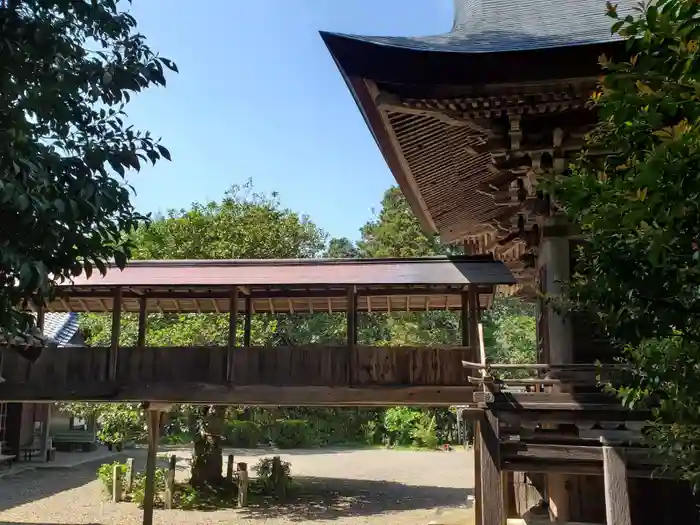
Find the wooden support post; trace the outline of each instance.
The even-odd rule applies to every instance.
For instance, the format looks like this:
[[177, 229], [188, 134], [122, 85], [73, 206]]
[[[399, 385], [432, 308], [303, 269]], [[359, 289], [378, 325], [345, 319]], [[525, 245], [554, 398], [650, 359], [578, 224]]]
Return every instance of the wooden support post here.
[[252, 299], [250, 294], [247, 294], [245, 301], [245, 310], [244, 333], [244, 347], [250, 347], [251, 345], [252, 314], [252, 305], [253, 307]]
[[[538, 264], [544, 268], [544, 282], [540, 283], [544, 293], [550, 297], [558, 297], [563, 295], [565, 291], [565, 284], [570, 280], [570, 256], [569, 239], [549, 237], [542, 241], [538, 258]], [[550, 364], [568, 364], [574, 362], [572, 333], [570, 324], [566, 318], [554, 310], [551, 305], [546, 305], [546, 333], [542, 334], [546, 342], [546, 346]], [[576, 482], [575, 477], [561, 473], [547, 473], [546, 488], [549, 507], [550, 519], [564, 522], [572, 520], [572, 508], [577, 508], [581, 506], [578, 502], [572, 501], [572, 497], [576, 498], [579, 491], [573, 486]], [[552, 386], [554, 392], [571, 392], [569, 385]]]
[[[461, 343], [463, 347], [468, 347], [472, 346], [471, 350], [473, 354], [473, 344], [470, 340], [470, 324], [469, 320], [470, 318], [469, 314], [470, 310], [469, 301], [469, 295], [468, 291], [464, 290], [461, 295], [461, 302], [462, 306], [461, 315]], [[473, 358], [474, 356], [470, 354], [469, 359]]]
[[468, 335], [471, 357], [475, 362], [479, 362], [479, 350], [478, 327], [480, 314], [479, 311], [479, 297], [474, 287], [470, 287], [467, 292], [468, 296], [469, 311], [468, 316]]
[[605, 491], [606, 521], [607, 525], [631, 525], [631, 516], [629, 492], [626, 460], [624, 450], [602, 440], [603, 444], [603, 466]]
[[272, 466], [272, 477], [275, 496], [278, 500], [282, 500], [286, 499], [287, 479], [281, 460], [279, 456], [274, 456]]
[[357, 339], [357, 295], [355, 286], [349, 286], [347, 294], [347, 307], [346, 311], [347, 319], [347, 336], [348, 358], [348, 382], [350, 386], [357, 382], [356, 349]]
[[505, 525], [505, 519], [503, 487], [500, 470], [500, 451], [498, 419], [493, 411], [487, 410], [483, 419], [477, 420], [477, 432], [476, 439], [479, 443], [480, 479], [476, 481], [481, 484], [480, 490], [481, 504], [481, 525]]
[[146, 470], [146, 480], [143, 507], [143, 525], [153, 525], [153, 511], [155, 490], [155, 474], [160, 428], [160, 422], [163, 411], [157, 408], [155, 409], [149, 407], [147, 411], [148, 441], [148, 450]]
[[120, 333], [122, 298], [122, 290], [120, 286], [114, 289], [113, 304], [111, 341], [109, 357], [108, 381], [116, 381], [117, 376], [118, 356]]
[[125, 485], [125, 491], [127, 494], [131, 493], [133, 489], [134, 473], [134, 458], [127, 458], [126, 462]]
[[241, 462], [237, 464], [238, 490], [238, 507], [246, 507], [248, 498], [248, 487], [249, 481], [247, 467], [247, 463]]
[[113, 478], [112, 489], [112, 502], [115, 503], [121, 502], [123, 499], [123, 491], [122, 478], [121, 465], [114, 465], [112, 474]]
[[236, 342], [238, 298], [238, 287], [236, 287], [231, 291], [229, 305], [229, 324], [228, 343], [227, 356], [226, 377], [226, 381], [231, 384], [234, 380], [234, 363]]
[[44, 331], [45, 319], [45, 310], [44, 306], [39, 305], [38, 307], [37, 305], [37, 317], [36, 322], [37, 328], [42, 335], [43, 335]]
[[45, 403], [40, 405], [42, 410], [41, 433], [40, 440], [41, 448], [40, 453], [42, 462], [48, 462], [50, 453], [51, 446], [50, 429], [53, 404]]
[[141, 297], [139, 301], [139, 313], [138, 326], [137, 347], [141, 348], [145, 347], [146, 334], [147, 330], [147, 303], [148, 299], [145, 297]]
[[473, 450], [474, 472], [474, 480], [475, 485], [474, 490], [474, 503], [475, 525], [482, 525], [483, 508], [482, 495], [481, 464], [481, 448], [479, 436], [479, 424], [477, 420], [472, 422], [473, 436]]
[[172, 509], [173, 500], [175, 485], [175, 475], [177, 458], [174, 454], [170, 456], [168, 470], [165, 477], [165, 509]]
[[227, 459], [227, 463], [226, 478], [229, 483], [233, 482], [234, 464], [234, 455], [230, 454]]

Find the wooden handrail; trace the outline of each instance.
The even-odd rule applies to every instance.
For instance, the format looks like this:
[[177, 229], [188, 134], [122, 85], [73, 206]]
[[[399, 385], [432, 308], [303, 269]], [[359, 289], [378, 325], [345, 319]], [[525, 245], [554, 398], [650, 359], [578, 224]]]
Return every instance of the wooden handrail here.
[[622, 370], [628, 367], [624, 365], [614, 364], [568, 364], [524, 363], [488, 363], [484, 364], [462, 360], [462, 364], [464, 368], [487, 369], [521, 369], [525, 370], [527, 369], [544, 371], [553, 370], [571, 370], [578, 371], [601, 370]]

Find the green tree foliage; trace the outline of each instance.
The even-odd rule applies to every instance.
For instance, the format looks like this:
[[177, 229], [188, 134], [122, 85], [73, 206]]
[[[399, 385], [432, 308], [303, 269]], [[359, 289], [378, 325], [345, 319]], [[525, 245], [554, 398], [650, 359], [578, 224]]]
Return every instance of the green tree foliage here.
[[393, 187], [386, 191], [381, 202], [381, 209], [374, 220], [370, 221], [361, 228], [361, 239], [357, 244], [362, 257], [415, 257], [447, 254], [451, 251], [445, 246], [440, 244], [439, 239], [434, 236], [427, 236], [423, 233], [420, 224], [412, 212], [405, 198], [398, 187]]
[[123, 180], [128, 170], [139, 170], [142, 164], [170, 158], [170, 153], [147, 132], [141, 132], [124, 124], [124, 110], [132, 95], [149, 87], [165, 85], [164, 69], [178, 70], [174, 63], [155, 54], [146, 44], [146, 38], [136, 31], [136, 20], [114, 0], [79, 1], [63, 0], [3, 0], [0, 4], [0, 26], [3, 37], [0, 43], [0, 172], [0, 330], [13, 334], [30, 332], [34, 319], [19, 309], [35, 295], [40, 303], [52, 293], [53, 284], [81, 273], [104, 272], [106, 261], [113, 259], [121, 267], [131, 254], [133, 241], [127, 234], [147, 220], [131, 206], [129, 191]]
[[627, 40], [627, 60], [615, 61], [601, 57], [606, 72], [593, 99], [599, 112], [600, 125], [590, 138], [598, 147], [615, 152], [600, 163], [584, 158], [569, 176], [556, 181], [552, 189], [563, 211], [580, 227], [588, 242], [581, 247], [571, 291], [577, 307], [590, 312], [623, 353], [632, 372], [621, 377], [618, 392], [628, 406], [649, 401], [659, 403], [654, 411], [654, 430], [650, 435], [679, 474], [700, 489], [700, 384], [697, 379], [700, 368], [700, 163], [700, 3], [694, 0], [660, 0], [646, 4], [637, 14], [621, 19], [615, 6], [608, 4], [608, 13], [615, 21], [613, 30]]
[[323, 256], [329, 258], [356, 258], [360, 256], [359, 250], [357, 248], [348, 238], [334, 238], [330, 240], [329, 245]]

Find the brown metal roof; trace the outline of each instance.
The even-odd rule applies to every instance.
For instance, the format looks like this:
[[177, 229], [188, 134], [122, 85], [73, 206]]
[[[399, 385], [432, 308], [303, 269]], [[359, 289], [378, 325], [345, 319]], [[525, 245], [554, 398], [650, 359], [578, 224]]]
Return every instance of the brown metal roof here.
[[50, 311], [108, 312], [113, 310], [115, 289], [121, 290], [123, 312], [138, 312], [141, 300], [145, 299], [148, 312], [211, 313], [228, 313], [231, 291], [235, 286], [241, 291], [237, 309], [243, 311], [249, 298], [254, 313], [305, 313], [346, 311], [348, 304], [348, 287], [354, 287], [357, 295], [357, 310], [371, 312], [387, 312], [461, 309], [463, 291], [467, 287], [476, 285], [482, 309], [489, 306], [495, 286], [514, 284], [515, 280], [503, 263], [482, 257], [411, 259], [344, 259], [268, 260], [207, 260], [133, 261], [122, 271], [111, 267], [105, 275], [80, 276], [71, 284], [60, 285], [58, 297], [47, 306]]
[[458, 286], [515, 284], [515, 279], [503, 263], [481, 257], [430, 258], [400, 259], [310, 259], [288, 260], [191, 260], [133, 261], [122, 271], [111, 267], [105, 276], [95, 273], [89, 278], [82, 275], [75, 278], [74, 283], [62, 286], [74, 290], [85, 288], [110, 286], [137, 287], [184, 287], [241, 286], [270, 286], [369, 285], [453, 285]]

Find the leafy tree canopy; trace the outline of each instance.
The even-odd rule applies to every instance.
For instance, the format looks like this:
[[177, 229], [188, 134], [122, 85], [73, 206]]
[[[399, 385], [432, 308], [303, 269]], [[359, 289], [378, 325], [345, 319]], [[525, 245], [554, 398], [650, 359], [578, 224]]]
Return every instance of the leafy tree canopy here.
[[614, 19], [613, 31], [626, 39], [627, 58], [616, 62], [601, 56], [605, 74], [593, 99], [599, 113], [600, 124], [590, 140], [604, 150], [616, 152], [600, 162], [585, 157], [570, 173], [553, 183], [554, 196], [569, 220], [579, 225], [588, 242], [581, 246], [571, 292], [578, 305], [596, 318], [616, 345], [623, 349], [632, 373], [621, 378], [618, 391], [627, 405], [653, 400], [659, 402], [652, 437], [680, 474], [700, 489], [700, 426], [700, 384], [697, 379], [700, 366], [700, 171], [700, 3], [694, 0], [660, 0], [643, 5], [637, 13], [621, 19], [614, 5], [608, 4], [608, 15]]
[[136, 31], [137, 22], [116, 0], [75, 1], [71, 0], [3, 0], [0, 4], [0, 71], [0, 246], [0, 329], [6, 333], [26, 333], [33, 320], [19, 308], [36, 294], [39, 302], [51, 294], [52, 284], [82, 273], [91, 274], [94, 269], [104, 272], [107, 261], [113, 260], [121, 267], [130, 255], [134, 238], [122, 234], [132, 232], [147, 219], [130, 205], [129, 190], [123, 180], [128, 170], [139, 170], [143, 163], [171, 157], [168, 151], [149, 134], [124, 125], [125, 108], [133, 94], [152, 86], [165, 86], [164, 69], [178, 70], [173, 62], [155, 54], [146, 44], [146, 38]]

